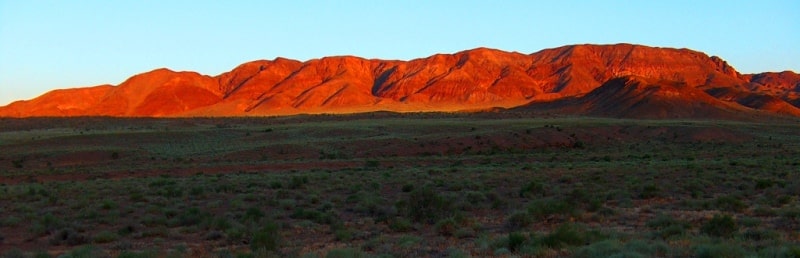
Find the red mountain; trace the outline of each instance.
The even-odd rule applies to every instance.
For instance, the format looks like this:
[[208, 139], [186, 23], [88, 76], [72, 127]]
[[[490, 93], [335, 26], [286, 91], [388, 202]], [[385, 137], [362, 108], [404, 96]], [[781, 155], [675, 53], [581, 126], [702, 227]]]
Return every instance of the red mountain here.
[[751, 83], [750, 90], [757, 92], [761, 92], [767, 95], [775, 96], [791, 103], [796, 107], [800, 107], [800, 74], [789, 71], [786, 71], [778, 73], [769, 72], [751, 75], [748, 78]]
[[[627, 44], [611, 45], [575, 45], [543, 50], [529, 55], [482, 48], [406, 61], [372, 60], [348, 56], [327, 57], [303, 62], [280, 58], [271, 61], [263, 60], [245, 63], [228, 72], [212, 77], [190, 72], [178, 72], [160, 69], [134, 76], [117, 86], [104, 86], [53, 91], [32, 100], [15, 102], [0, 109], [0, 116], [13, 117], [50, 116], [223, 116], [282, 115], [305, 113], [347, 113], [385, 110], [392, 111], [450, 111], [541, 106], [542, 102], [559, 100], [559, 104], [580, 99], [580, 105], [602, 105], [569, 110], [616, 116], [661, 116], [659, 112], [675, 113], [676, 108], [706, 106], [726, 110], [724, 114], [760, 110], [759, 114], [773, 114], [797, 116], [798, 75], [790, 72], [742, 75], [720, 58], [687, 49], [659, 48]], [[682, 106], [658, 105], [660, 109], [643, 109], [615, 97], [638, 94], [652, 103], [662, 103], [661, 96], [676, 93]], [[679, 111], [692, 116], [709, 113]], [[752, 96], [765, 96], [755, 101]], [[610, 98], [602, 101], [590, 98]]]

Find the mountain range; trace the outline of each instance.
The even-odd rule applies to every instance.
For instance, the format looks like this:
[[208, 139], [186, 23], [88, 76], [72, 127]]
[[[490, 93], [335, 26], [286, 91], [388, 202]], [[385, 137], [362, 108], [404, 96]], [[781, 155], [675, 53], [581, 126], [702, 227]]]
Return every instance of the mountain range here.
[[741, 74], [721, 58], [688, 49], [664, 48], [629, 44], [599, 45], [584, 44], [547, 49], [530, 54], [480, 48], [449, 54], [438, 54], [408, 61], [369, 59], [351, 56], [337, 56], [301, 61], [281, 58], [248, 62], [222, 74], [210, 76], [192, 72], [159, 69], [132, 76], [121, 84], [54, 90], [31, 100], [17, 101], [0, 108], [0, 117], [77, 116], [150, 117], [264, 116], [328, 113], [351, 113], [381, 111], [403, 112], [513, 110], [633, 118], [715, 118], [773, 116], [800, 117], [800, 75], [791, 71]]

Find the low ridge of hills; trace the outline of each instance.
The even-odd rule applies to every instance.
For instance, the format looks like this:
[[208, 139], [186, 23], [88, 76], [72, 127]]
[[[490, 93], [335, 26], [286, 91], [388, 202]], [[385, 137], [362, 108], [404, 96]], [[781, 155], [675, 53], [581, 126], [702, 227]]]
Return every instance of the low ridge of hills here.
[[54, 90], [34, 99], [15, 102], [0, 108], [0, 117], [74, 116], [151, 117], [265, 116], [326, 113], [350, 113], [380, 111], [411, 112], [446, 111], [472, 111], [502, 108], [506, 109], [633, 118], [731, 118], [759, 116], [777, 116], [800, 117], [800, 75], [789, 71], [777, 73], [741, 74], [721, 58], [688, 49], [662, 48], [628, 44], [609, 45], [572, 45], [526, 54], [481, 48], [405, 61], [369, 59], [350, 56], [337, 56], [309, 60], [305, 62], [281, 58], [248, 62], [217, 76], [158, 69], [133, 76], [121, 84], [69, 89]]

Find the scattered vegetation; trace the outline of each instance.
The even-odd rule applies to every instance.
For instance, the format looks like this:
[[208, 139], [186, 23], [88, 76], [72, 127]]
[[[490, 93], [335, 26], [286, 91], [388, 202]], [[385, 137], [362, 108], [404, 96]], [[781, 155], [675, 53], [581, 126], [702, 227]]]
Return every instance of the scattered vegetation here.
[[0, 254], [4, 257], [210, 257], [421, 257], [430, 256], [475, 257], [498, 256], [537, 257], [797, 257], [800, 253], [797, 233], [800, 228], [800, 162], [800, 130], [796, 124], [763, 124], [717, 121], [638, 121], [588, 118], [486, 118], [456, 115], [433, 118], [411, 113], [403, 117], [305, 117], [214, 120], [112, 120], [58, 120], [0, 134], [0, 153], [13, 153], [0, 161]]

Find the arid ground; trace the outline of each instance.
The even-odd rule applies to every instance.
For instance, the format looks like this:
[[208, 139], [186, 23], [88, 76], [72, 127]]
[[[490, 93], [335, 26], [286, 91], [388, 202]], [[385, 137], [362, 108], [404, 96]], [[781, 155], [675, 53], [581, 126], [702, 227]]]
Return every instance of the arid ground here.
[[500, 256], [543, 257], [692, 257], [799, 257], [800, 247], [800, 125], [796, 121], [756, 122], [701, 120], [642, 120], [534, 115], [522, 113], [418, 114], [371, 113], [358, 115], [243, 118], [142, 119], [130, 118], [54, 118], [0, 119], [0, 254], [12, 257], [97, 257], [471, 257]]

